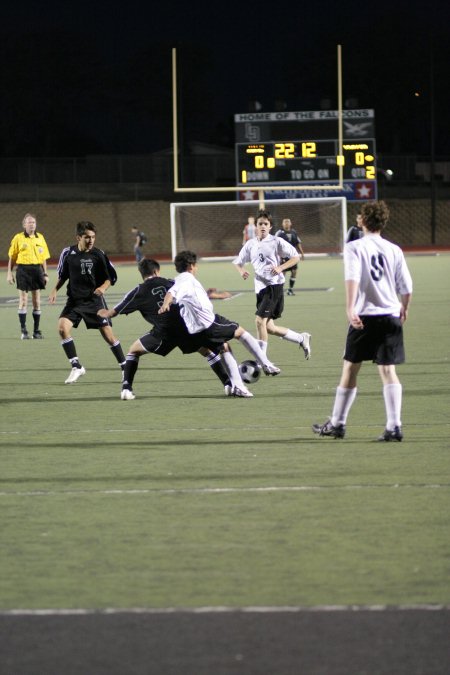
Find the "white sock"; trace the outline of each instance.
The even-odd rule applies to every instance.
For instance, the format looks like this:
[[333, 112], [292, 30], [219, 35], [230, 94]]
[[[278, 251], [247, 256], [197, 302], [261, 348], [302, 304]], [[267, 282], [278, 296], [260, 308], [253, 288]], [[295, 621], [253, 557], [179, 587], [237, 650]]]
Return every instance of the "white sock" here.
[[287, 333], [283, 336], [282, 335], [282, 339], [300, 344], [303, 342], [303, 338], [301, 334], [290, 329], [287, 329]]
[[261, 348], [258, 340], [257, 340], [247, 331], [246, 331], [238, 338], [246, 349], [250, 352], [258, 363], [262, 365], [273, 365], [269, 360], [264, 352]]
[[246, 388], [243, 382], [240, 374], [238, 365], [233, 355], [230, 351], [225, 351], [227, 352], [222, 352], [221, 356], [227, 371], [230, 377], [231, 383], [233, 387], [236, 386], [240, 388]]
[[386, 429], [393, 430], [395, 426], [401, 427], [402, 390], [402, 385], [399, 383], [395, 383], [391, 384], [387, 384], [383, 386], [383, 394], [385, 405], [387, 422], [386, 423]]
[[355, 399], [357, 392], [357, 387], [350, 389], [338, 386], [336, 389], [335, 401], [331, 418], [331, 423], [333, 426], [344, 425], [346, 424], [347, 418], [351, 407]]
[[267, 353], [268, 343], [267, 341], [262, 340], [258, 340], [258, 343], [261, 349], [264, 353]]

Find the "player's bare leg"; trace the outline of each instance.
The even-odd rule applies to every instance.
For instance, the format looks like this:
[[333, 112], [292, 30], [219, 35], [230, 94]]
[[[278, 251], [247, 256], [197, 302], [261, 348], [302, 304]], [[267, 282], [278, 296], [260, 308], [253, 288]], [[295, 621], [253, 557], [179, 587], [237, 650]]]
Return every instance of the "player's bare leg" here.
[[310, 359], [311, 349], [310, 345], [311, 341], [311, 334], [304, 332], [300, 333], [284, 327], [275, 325], [273, 319], [269, 319], [266, 326], [268, 334], [274, 335], [291, 342], [297, 343], [303, 349], [306, 359]]

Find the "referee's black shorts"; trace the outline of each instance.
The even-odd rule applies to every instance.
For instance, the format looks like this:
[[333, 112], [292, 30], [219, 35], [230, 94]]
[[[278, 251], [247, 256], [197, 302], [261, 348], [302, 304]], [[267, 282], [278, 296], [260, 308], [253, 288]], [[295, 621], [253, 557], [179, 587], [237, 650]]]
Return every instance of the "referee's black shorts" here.
[[344, 359], [352, 363], [359, 363], [370, 360], [379, 365], [395, 365], [403, 363], [405, 359], [403, 336], [403, 327], [400, 318], [389, 315], [369, 316], [360, 316], [364, 325], [364, 329], [356, 329], [350, 326], [348, 331], [345, 348]]
[[270, 285], [261, 290], [257, 295], [256, 304], [257, 309], [255, 314], [261, 318], [274, 319], [281, 317], [284, 307], [284, 284], [277, 284], [275, 285]]
[[16, 271], [16, 286], [18, 290], [29, 292], [28, 291], [40, 290], [45, 289], [46, 284], [44, 276], [44, 271], [42, 265], [36, 264], [18, 264]]

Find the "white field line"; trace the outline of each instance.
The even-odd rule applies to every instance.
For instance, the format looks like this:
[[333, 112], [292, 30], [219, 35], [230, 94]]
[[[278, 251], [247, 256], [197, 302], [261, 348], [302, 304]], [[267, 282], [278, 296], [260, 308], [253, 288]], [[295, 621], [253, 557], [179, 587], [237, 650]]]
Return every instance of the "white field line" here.
[[436, 611], [450, 611], [450, 605], [442, 604], [406, 604], [402, 605], [330, 605], [308, 606], [259, 606], [237, 607], [219, 606], [154, 608], [149, 607], [115, 608], [93, 609], [89, 608], [33, 609], [14, 609], [0, 611], [0, 616], [8, 617], [19, 616], [74, 616], [97, 615], [125, 615], [129, 614], [146, 615], [189, 614], [224, 614], [228, 613], [255, 614], [306, 613], [351, 612]]
[[387, 489], [428, 489], [437, 490], [450, 488], [450, 484], [419, 484], [383, 484], [312, 486], [276, 486], [254, 487], [233, 487], [215, 488], [211, 487], [195, 488], [154, 488], [122, 489], [118, 488], [110, 489], [94, 489], [50, 490], [8, 491], [0, 490], [0, 497], [40, 497], [95, 495], [133, 496], [138, 495], [177, 495], [181, 494], [212, 495], [243, 493], [259, 493], [312, 492], [341, 491]]
[[[128, 434], [148, 432], [148, 426], [142, 427], [112, 428], [88, 428], [66, 429], [64, 431], [65, 437], [73, 434], [78, 437], [82, 434], [93, 434], [97, 436], [100, 434]], [[224, 427], [219, 426], [209, 427], [188, 427], [181, 429], [175, 429], [176, 433], [184, 434], [187, 432], [192, 432], [196, 433], [224, 431], [229, 433], [234, 431], [242, 434], [243, 426], [237, 426], [235, 427], [228, 425]], [[8, 429], [0, 430], [0, 436], [17, 435], [21, 435], [24, 441], [27, 441], [29, 437], [35, 440], [35, 433], [31, 431], [28, 435], [23, 429]], [[274, 422], [267, 426], [246, 424], [245, 431], [273, 431], [278, 428], [286, 430], [284, 425], [277, 426]], [[352, 430], [380, 429], [382, 425], [376, 423], [368, 424], [361, 425], [352, 425]], [[292, 432], [298, 432], [311, 431], [311, 424], [298, 426], [291, 426]], [[410, 423], [407, 428], [430, 428], [429, 425], [421, 423]], [[152, 432], [157, 432], [162, 430], [166, 431], [168, 427], [152, 427]], [[440, 426], [445, 429], [450, 426], [450, 422], [443, 422]], [[311, 433], [311, 439], [317, 442], [321, 440], [316, 436]], [[151, 443], [156, 444], [157, 440]], [[334, 445], [331, 441], [330, 445]], [[24, 444], [24, 448], [28, 447]]]

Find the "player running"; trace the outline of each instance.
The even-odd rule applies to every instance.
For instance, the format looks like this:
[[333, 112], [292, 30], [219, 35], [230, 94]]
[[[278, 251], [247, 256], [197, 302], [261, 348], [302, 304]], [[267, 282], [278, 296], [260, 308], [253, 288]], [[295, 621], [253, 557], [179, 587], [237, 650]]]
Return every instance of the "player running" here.
[[267, 350], [268, 334], [275, 335], [290, 342], [296, 343], [303, 349], [306, 360], [310, 358], [311, 352], [311, 335], [306, 332], [299, 333], [290, 329], [275, 325], [274, 320], [282, 316], [284, 305], [284, 284], [285, 278], [283, 272], [298, 263], [300, 257], [298, 251], [288, 242], [269, 233], [272, 227], [272, 217], [266, 210], [260, 210], [256, 220], [257, 236], [245, 244], [233, 262], [244, 280], [249, 277], [249, 272], [245, 270], [244, 265], [249, 262], [253, 265], [256, 297], [256, 327], [260, 345], [265, 352]]

